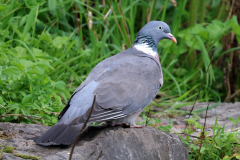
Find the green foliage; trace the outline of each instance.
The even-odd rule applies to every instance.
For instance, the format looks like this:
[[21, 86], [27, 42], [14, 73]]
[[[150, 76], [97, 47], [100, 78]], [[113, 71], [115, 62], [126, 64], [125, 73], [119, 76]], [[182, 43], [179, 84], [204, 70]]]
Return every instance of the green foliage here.
[[17, 149], [16, 148], [11, 146], [7, 146], [1, 145], [0, 147], [4, 147], [3, 150], [0, 150], [0, 159], [1, 157], [1, 153], [4, 152], [11, 154], [16, 157], [20, 157], [24, 159], [29, 159], [36, 160], [41, 159], [41, 157], [31, 156], [33, 155], [28, 155], [17, 153], [16, 153], [13, 151]]
[[[1, 93], [2, 95], [0, 100], [2, 105], [7, 106], [7, 111], [14, 114], [33, 115], [37, 115], [51, 120], [52, 118], [46, 114], [43, 113], [48, 112], [60, 112], [63, 105], [62, 100], [68, 101], [69, 93], [65, 89], [65, 82], [58, 80], [56, 81], [52, 80], [49, 74], [53, 69], [50, 63], [51, 60], [44, 58], [49, 56], [40, 49], [34, 47], [28, 48], [32, 53], [36, 59], [35, 63], [32, 56], [27, 55], [27, 49], [21, 46], [21, 44], [16, 44], [16, 47], [12, 48], [10, 44], [4, 43], [5, 47], [0, 49], [3, 54], [8, 56], [0, 57], [0, 61], [1, 67], [0, 66], [1, 80], [0, 78]], [[4, 120], [8, 121], [12, 121], [18, 117], [8, 117]], [[1, 113], [6, 114], [1, 107]], [[45, 124], [45, 119], [41, 121]], [[43, 58], [37, 58], [42, 56]]]
[[[34, 24], [32, 22], [35, 18], [37, 14], [32, 13], [33, 9], [31, 9], [28, 16], [28, 20], [19, 18], [20, 14], [25, 15], [25, 11], [21, 11], [18, 16], [12, 17], [8, 23], [8, 27], [5, 28], [4, 25], [1, 25], [0, 58], [0, 86], [1, 90], [0, 105], [6, 106], [7, 112], [2, 107], [0, 111], [3, 115], [7, 113], [29, 115], [35, 115], [43, 118], [40, 122], [51, 125], [51, 124], [56, 123], [56, 117], [52, 117], [48, 112], [60, 112], [63, 106], [62, 100], [65, 104], [70, 95], [68, 91], [66, 91], [66, 83], [61, 80], [51, 78], [51, 73], [54, 69], [53, 64], [55, 57], [50, 57], [49, 53], [53, 52], [53, 56], [57, 50], [63, 48], [63, 43], [67, 43], [62, 39], [67, 39], [64, 37], [58, 38], [56, 36], [47, 35], [43, 38], [44, 32], [41, 36], [39, 40], [29, 33], [30, 28], [34, 28]], [[42, 1], [26, 1], [26, 4], [29, 8], [36, 7], [35, 5], [43, 4]], [[16, 116], [12, 117], [1, 118], [5, 121], [14, 121], [19, 117]], [[16, 7], [23, 7], [23, 4], [15, 3], [10, 5], [16, 5]], [[42, 39], [51, 41], [41, 43]], [[52, 52], [44, 52], [47, 50]], [[29, 17], [30, 15], [33, 19]], [[56, 38], [52, 41], [54, 37]]]
[[[205, 81], [199, 96], [199, 101], [213, 101], [220, 102], [222, 98], [226, 98], [226, 93], [222, 91], [223, 85], [223, 73], [215, 64], [221, 56], [239, 48], [233, 48], [227, 51], [223, 51], [221, 44], [222, 37], [228, 33], [234, 32], [240, 42], [240, 28], [236, 17], [224, 22], [221, 17], [217, 20], [213, 20], [217, 13], [220, 3], [205, 0], [205, 4], [211, 6], [211, 10], [208, 11], [205, 16], [205, 24], [197, 24], [191, 28], [187, 28], [184, 24], [189, 18], [187, 0], [178, 1], [178, 5], [175, 9], [168, 0], [154, 1], [148, 1], [141, 0], [120, 2], [111, 0], [104, 3], [97, 0], [93, 1], [67, 0], [63, 1], [51, 0], [30, 0], [8, 1], [4, 0], [0, 7], [0, 104], [4, 107], [0, 107], [0, 112], [2, 115], [9, 114], [20, 114], [37, 116], [43, 118], [39, 122], [46, 124], [51, 125], [57, 121], [56, 116], [53, 112], [60, 112], [76, 87], [83, 82], [94, 66], [105, 58], [118, 53], [122, 51], [122, 48], [129, 48], [133, 43], [135, 37], [140, 28], [150, 20], [163, 20], [170, 25], [173, 35], [179, 40], [177, 45], [168, 40], [161, 41], [158, 48], [164, 76], [164, 84], [159, 94], [160, 98], [152, 103], [156, 106], [163, 107], [173, 106], [165, 112], [176, 113], [187, 102], [194, 100], [197, 94], [202, 81]], [[4, 121], [13, 121], [21, 120], [21, 122], [32, 123], [30, 119], [25, 120], [21, 118], [8, 116], [0, 119]], [[196, 60], [191, 64], [187, 63], [187, 58], [191, 54], [192, 50], [196, 50]], [[213, 62], [209, 69], [209, 73], [205, 78], [204, 76], [209, 64], [210, 60], [214, 54]], [[93, 16], [89, 16], [90, 11]]]
[[229, 117], [227, 118], [232, 122], [233, 122], [232, 130], [234, 126], [238, 124], [237, 123], [240, 121], [240, 117], [238, 117], [235, 121], [233, 118]]
[[170, 130], [173, 126], [172, 120], [170, 118], [166, 118], [169, 120], [170, 124], [171, 125], [159, 124], [161, 123], [161, 119], [157, 118], [151, 118], [147, 117], [145, 113], [147, 112], [143, 112], [142, 114], [143, 122], [139, 122], [138, 124], [140, 125], [145, 124], [147, 126], [152, 126], [156, 128], [164, 131], [170, 133]]
[[10, 146], [5, 146], [3, 150], [3, 152], [10, 153], [14, 152], [12, 151], [16, 149], [17, 148]]
[[[179, 137], [185, 144], [189, 150], [189, 158], [190, 160], [194, 160], [198, 159], [199, 154], [200, 144], [202, 144], [200, 152], [200, 159], [208, 160], [217, 159], [230, 160], [235, 158], [236, 159], [240, 159], [240, 153], [239, 155], [240, 148], [239, 143], [240, 145], [240, 139], [238, 130], [226, 131], [224, 125], [222, 128], [221, 126], [217, 124], [218, 118], [218, 116], [215, 121], [215, 124], [212, 129], [213, 129], [213, 135], [210, 135], [210, 132], [208, 132], [204, 131], [204, 137], [202, 142], [201, 138], [197, 139], [196, 138], [191, 136], [192, 133], [196, 132], [197, 128], [198, 129], [202, 130], [198, 137], [201, 137], [202, 137], [201, 132], [202, 134], [204, 128], [197, 122], [195, 118], [186, 119], [184, 120], [188, 123], [188, 127], [182, 131], [184, 136], [179, 135]], [[166, 125], [160, 124], [161, 120], [157, 118], [156, 119], [147, 117], [144, 112], [143, 114], [142, 112], [143, 122], [138, 124], [147, 124], [148, 126], [152, 126], [169, 133], [171, 128], [173, 127], [173, 123], [172, 123], [171, 119], [168, 118], [170, 125]], [[240, 118], [238, 118], [235, 120], [231, 118], [228, 118], [236, 125]]]
[[[208, 137], [209, 133], [210, 132], [204, 132], [205, 138], [203, 138], [202, 145], [200, 152], [200, 159], [221, 159], [225, 160], [234, 158], [236, 159], [240, 159], [239, 151], [240, 149], [239, 145], [240, 141], [239, 135], [238, 131], [236, 131], [226, 132], [224, 126], [222, 127], [217, 124], [218, 117], [217, 116], [213, 130], [213, 135]], [[198, 159], [200, 146], [201, 142], [201, 139], [192, 139], [189, 135], [194, 132], [192, 128], [199, 129], [203, 131], [203, 127], [197, 122], [193, 119], [188, 119], [189, 126], [184, 132], [188, 135], [184, 139], [180, 136], [179, 136], [189, 149], [190, 153], [189, 155], [189, 159], [192, 160]]]

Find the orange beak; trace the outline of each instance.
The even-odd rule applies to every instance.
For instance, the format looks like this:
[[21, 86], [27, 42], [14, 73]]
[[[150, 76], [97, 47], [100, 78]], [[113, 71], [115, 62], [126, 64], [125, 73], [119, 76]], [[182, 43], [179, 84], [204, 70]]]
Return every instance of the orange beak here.
[[169, 39], [170, 39], [175, 43], [177, 43], [177, 41], [175, 37], [170, 33], [167, 33], [169, 37]]

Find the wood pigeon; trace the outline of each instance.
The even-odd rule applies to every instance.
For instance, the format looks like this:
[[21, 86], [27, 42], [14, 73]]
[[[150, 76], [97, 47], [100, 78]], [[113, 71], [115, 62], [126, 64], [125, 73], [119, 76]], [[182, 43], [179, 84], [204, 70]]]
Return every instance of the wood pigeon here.
[[[114, 126], [123, 124], [139, 128], [143, 127], [145, 125], [136, 125], [135, 120], [144, 109], [156, 96], [163, 84], [163, 75], [158, 55], [157, 48], [159, 41], [163, 39], [169, 39], [176, 43], [176, 40], [172, 34], [170, 28], [165, 22], [159, 21], [151, 21], [142, 28], [137, 35], [132, 47], [124, 51], [102, 61], [94, 67], [84, 82], [75, 90], [67, 104], [58, 117], [58, 122], [40, 137], [36, 142], [37, 144], [46, 146], [55, 145], [68, 145], [72, 144], [87, 118], [91, 108], [94, 105], [92, 113], [89, 120], [88, 125], [93, 122], [106, 122]], [[96, 103], [92, 105], [95, 93], [96, 95]]]

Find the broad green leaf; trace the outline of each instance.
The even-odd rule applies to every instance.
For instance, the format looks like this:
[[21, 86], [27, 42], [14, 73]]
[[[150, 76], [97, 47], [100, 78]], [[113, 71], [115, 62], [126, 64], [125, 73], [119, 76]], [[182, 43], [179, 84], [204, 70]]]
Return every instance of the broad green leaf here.
[[[46, 64], [42, 61], [38, 62], [36, 65], [37, 67], [42, 66], [40, 67], [44, 68], [45, 72], [46, 71], [49, 69], [54, 70], [54, 68], [50, 65], [47, 63]], [[42, 63], [41, 64], [41, 62], [42, 62]]]
[[206, 149], [206, 147], [202, 146], [200, 152], [203, 153], [204, 153], [204, 152]]
[[54, 124], [58, 122], [56, 121], [58, 121], [56, 117], [53, 117], [52, 119], [52, 123], [54, 123]]
[[238, 43], [240, 44], [240, 27], [237, 20], [236, 16], [234, 16], [231, 22], [231, 26], [233, 30], [233, 31], [236, 35]]
[[192, 34], [199, 34], [200, 32], [204, 32], [206, 29], [200, 24], [196, 24], [194, 27], [190, 28]]
[[[39, 57], [42, 56], [47, 56], [50, 54], [46, 54], [48, 53], [42, 51], [41, 49], [33, 48], [32, 49], [33, 53], [36, 57], [39, 56]], [[49, 65], [50, 67], [50, 62], [53, 62], [50, 60], [39, 58], [36, 59], [41, 62], [38, 63]]]
[[39, 36], [38, 35], [39, 39], [41, 39], [48, 42], [52, 42], [51, 36], [47, 33], [45, 33], [43, 34]]
[[29, 56], [27, 54], [27, 50], [24, 48], [20, 46], [16, 46], [18, 47], [15, 47], [16, 52], [16, 56], [19, 58], [23, 58]]
[[161, 123], [161, 119], [157, 119], [156, 118], [155, 123]]
[[18, 63], [14, 61], [9, 61], [12, 63], [22, 71], [26, 68], [25, 67], [19, 63]]
[[20, 108], [20, 112], [21, 111], [23, 115], [30, 115], [27, 110], [26, 110], [22, 108]]
[[17, 39], [12, 39], [22, 44], [27, 50], [32, 57], [34, 61], [38, 61], [37, 60], [35, 56], [32, 51], [27, 44], [22, 41]]
[[24, 67], [29, 67], [34, 65], [35, 64], [31, 61], [23, 59], [20, 59], [19, 61], [21, 65], [26, 66]]
[[240, 117], [239, 116], [236, 120], [236, 122], [239, 122], [240, 121]]
[[57, 106], [63, 105], [62, 104], [61, 98], [62, 97], [58, 96], [53, 97], [55, 98], [57, 102]]
[[9, 6], [2, 4], [0, 6], [0, 12], [3, 12], [9, 8]]
[[240, 153], [236, 153], [235, 156], [237, 159], [240, 159]]
[[12, 110], [18, 109], [19, 107], [15, 105], [13, 106], [12, 106], [8, 108], [7, 107], [8, 112]]
[[198, 49], [196, 50], [201, 50], [201, 48], [198, 41], [196, 39], [192, 33], [188, 33], [186, 36], [185, 41], [186, 45], [191, 48]]
[[44, 74], [44, 72], [38, 69], [32, 69], [30, 70], [27, 71], [28, 75], [29, 73], [33, 74], [42, 75]]
[[202, 31], [198, 33], [205, 41], [208, 41], [209, 39], [209, 32], [205, 31]]
[[233, 118], [229, 117], [228, 118], [229, 120], [234, 123], [235, 121]]
[[[227, 155], [223, 157], [223, 160], [232, 160], [230, 159], [232, 158]], [[221, 149], [221, 148], [220, 147], [220, 149]]]
[[7, 68], [2, 70], [2, 74], [9, 75], [7, 76], [13, 77], [18, 76], [16, 75], [20, 72], [19, 68], [12, 66], [11, 66]]
[[208, 30], [209, 34], [209, 38], [212, 39], [217, 39], [223, 35], [224, 35], [225, 29], [224, 31], [224, 26], [222, 22], [217, 20], [213, 20], [215, 21], [212, 21], [212, 23], [208, 24], [206, 28]]
[[22, 100], [22, 103], [23, 105], [29, 102], [32, 97], [32, 95], [30, 94], [25, 96], [24, 96]]
[[192, 144], [191, 143], [189, 147], [193, 149], [194, 150], [198, 150], [199, 148], [199, 146]]
[[53, 46], [59, 49], [61, 48], [65, 45], [66, 45], [69, 39], [68, 37], [56, 37], [53, 41]]
[[64, 87], [66, 84], [62, 81], [58, 81], [53, 83], [52, 81], [52, 85], [53, 85], [57, 88], [64, 88]]

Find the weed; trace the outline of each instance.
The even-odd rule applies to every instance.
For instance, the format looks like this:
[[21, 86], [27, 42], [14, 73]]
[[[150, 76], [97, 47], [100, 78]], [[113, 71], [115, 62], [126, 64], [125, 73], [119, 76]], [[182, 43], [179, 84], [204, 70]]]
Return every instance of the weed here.
[[[200, 151], [200, 159], [229, 159], [234, 158], [239, 159], [239, 153], [240, 145], [239, 147], [240, 141], [239, 134], [237, 131], [227, 132], [225, 130], [225, 126], [221, 127], [221, 126], [217, 124], [218, 116], [213, 127], [213, 133], [214, 134], [210, 135], [210, 132], [204, 132], [204, 133], [201, 150]], [[196, 121], [193, 119], [189, 120], [188, 118], [188, 124], [189, 122], [188, 128], [184, 130], [184, 134], [186, 135], [183, 139], [183, 137], [179, 135], [180, 139], [184, 142], [189, 149], [190, 152], [189, 157], [190, 160], [194, 160], [198, 159], [200, 146], [201, 142], [201, 136], [192, 138], [191, 134], [195, 131], [191, 128], [191, 124], [195, 124], [193, 126], [197, 129], [201, 129], [203, 132], [203, 127]]]
[[13, 153], [14, 150], [16, 150], [16, 148], [11, 146], [5, 146], [3, 150], [3, 152], [9, 153]]

